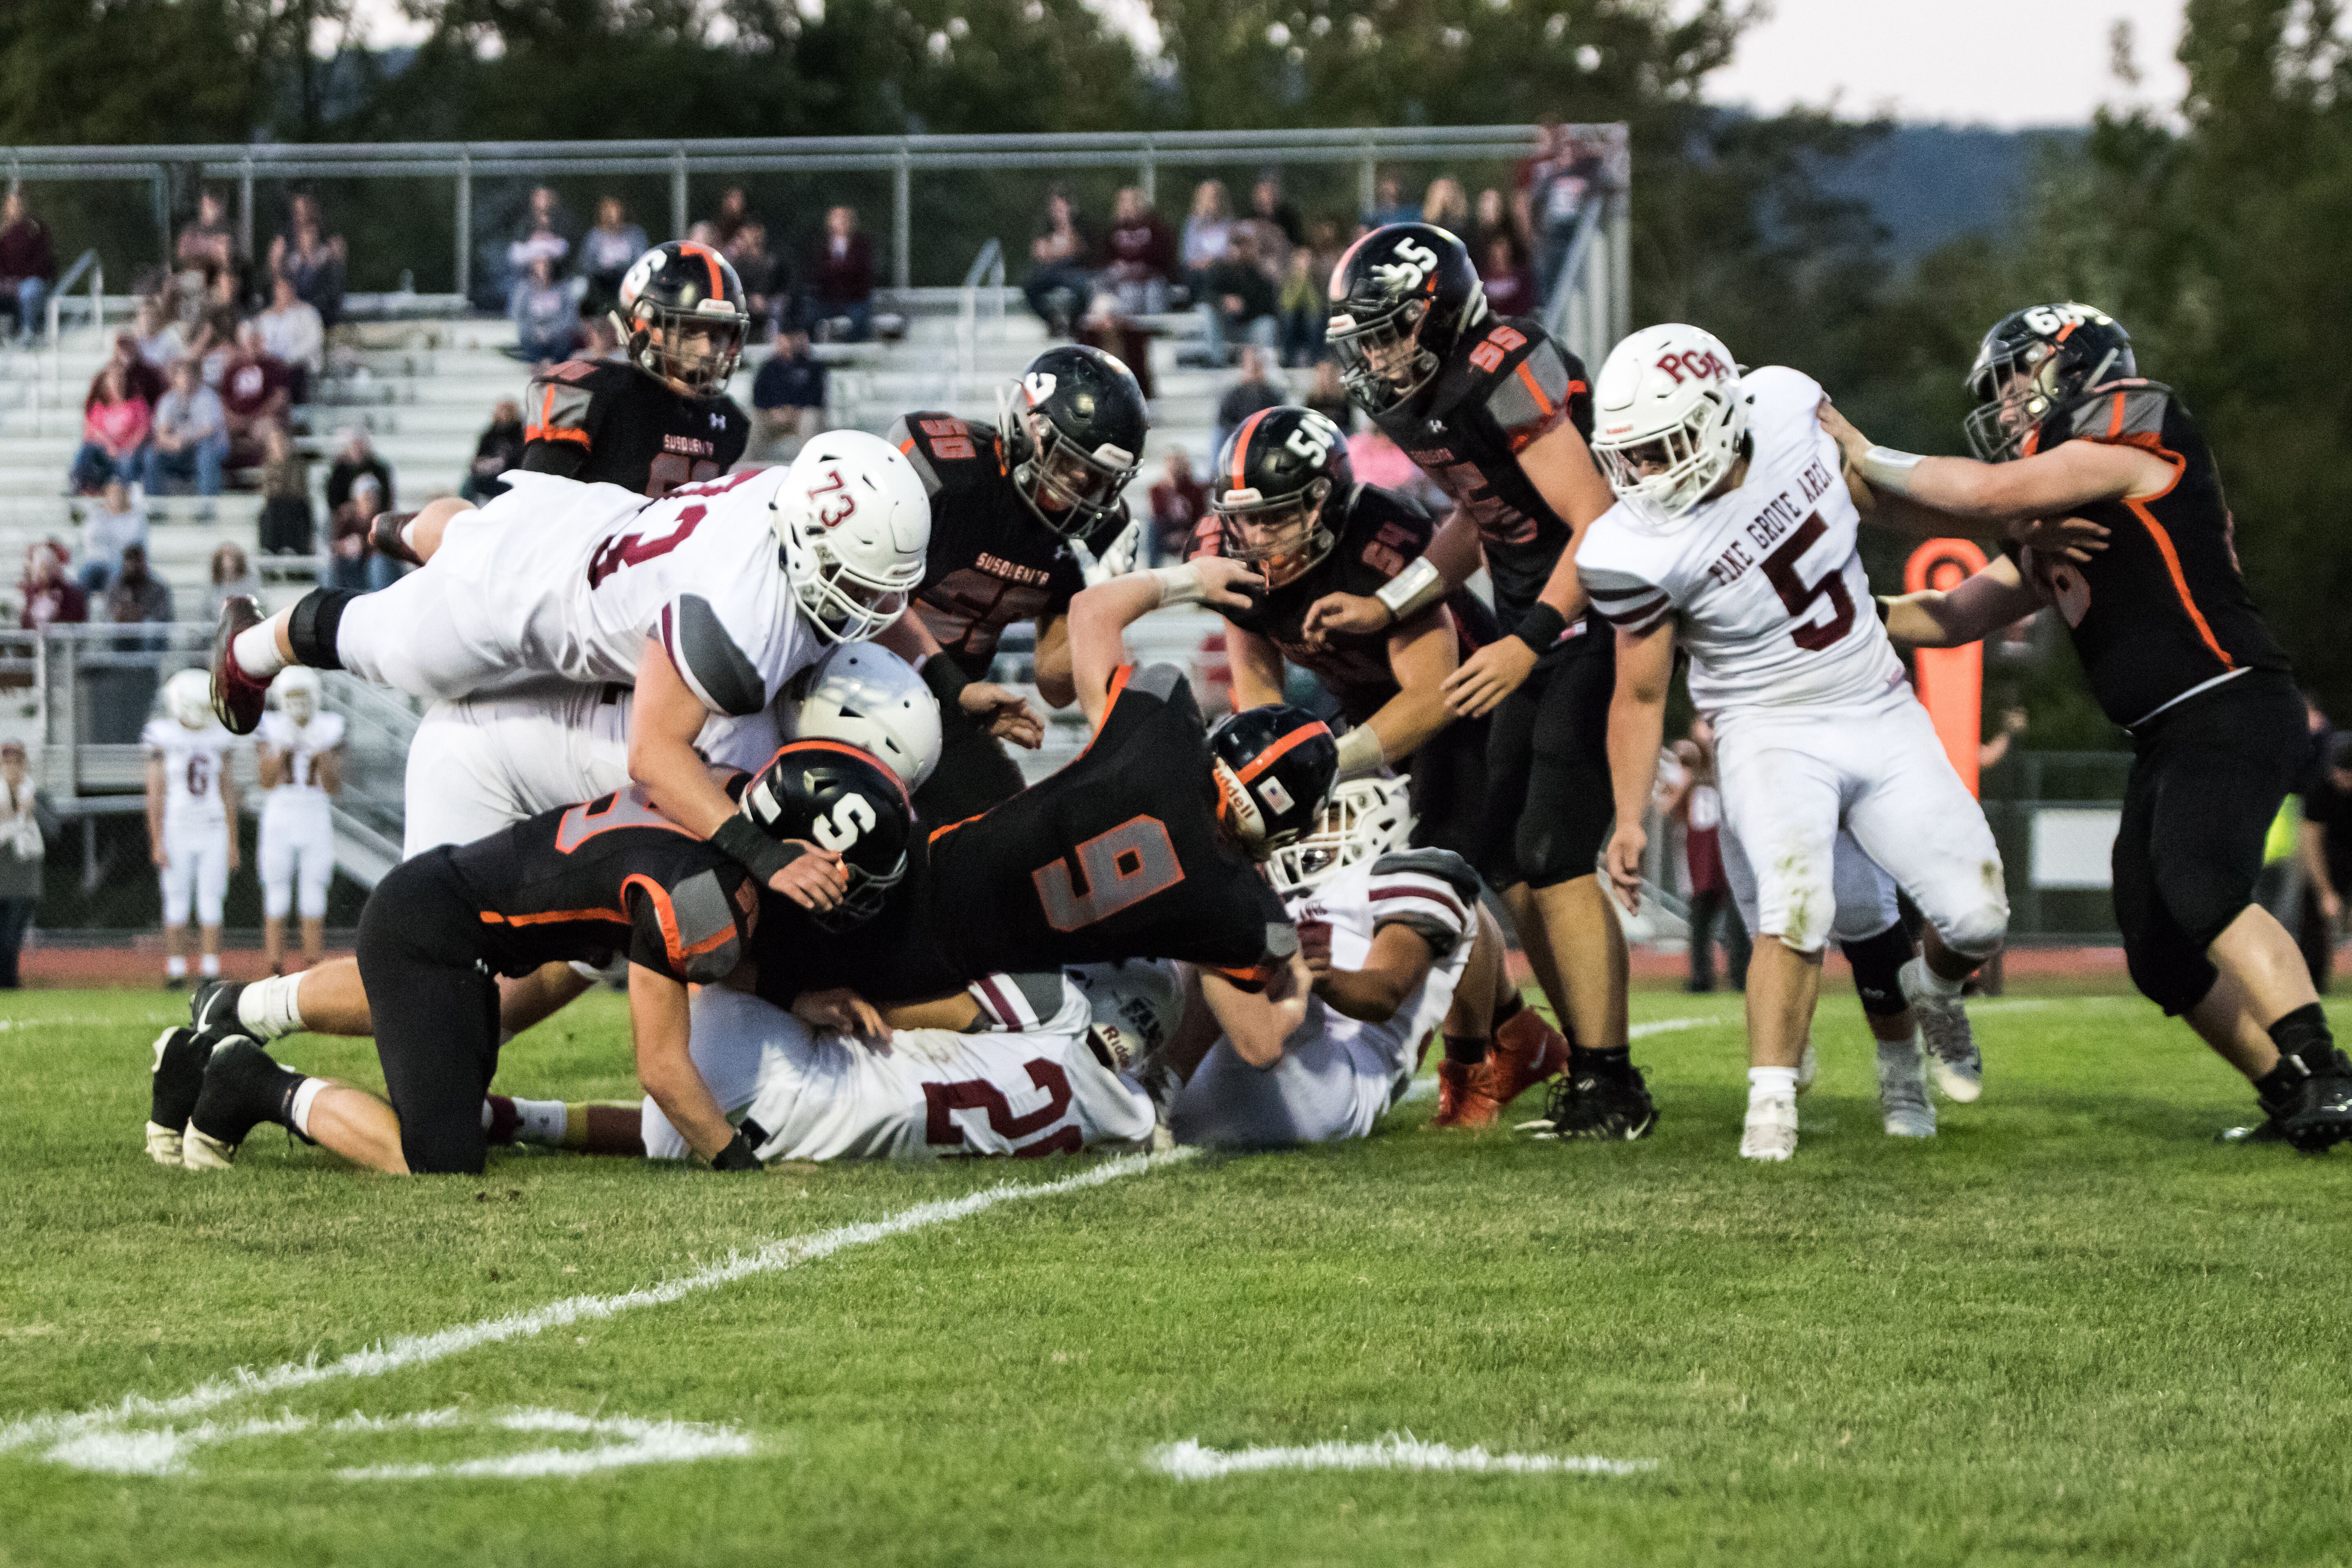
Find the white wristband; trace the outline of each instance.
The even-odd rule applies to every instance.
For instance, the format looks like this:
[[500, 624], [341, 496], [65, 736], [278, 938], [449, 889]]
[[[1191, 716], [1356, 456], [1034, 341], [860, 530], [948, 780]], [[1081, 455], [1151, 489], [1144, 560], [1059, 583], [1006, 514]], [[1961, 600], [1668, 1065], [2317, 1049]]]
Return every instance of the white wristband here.
[[1857, 467], [1865, 481], [1876, 488], [1898, 494], [1906, 493], [1913, 471], [1923, 459], [1922, 456], [1873, 444], [1867, 448]]
[[1196, 566], [1188, 563], [1184, 565], [1153, 568], [1150, 574], [1159, 582], [1161, 591], [1160, 607], [1171, 607], [1202, 602], [1205, 596], [1205, 584]]
[[1380, 737], [1368, 722], [1349, 730], [1338, 742], [1338, 781], [1346, 781], [1378, 772], [1384, 764], [1384, 751]]
[[1444, 598], [1445, 588], [1442, 574], [1426, 556], [1415, 558], [1402, 572], [1378, 589], [1373, 596], [1391, 611], [1392, 623], [1402, 623]]

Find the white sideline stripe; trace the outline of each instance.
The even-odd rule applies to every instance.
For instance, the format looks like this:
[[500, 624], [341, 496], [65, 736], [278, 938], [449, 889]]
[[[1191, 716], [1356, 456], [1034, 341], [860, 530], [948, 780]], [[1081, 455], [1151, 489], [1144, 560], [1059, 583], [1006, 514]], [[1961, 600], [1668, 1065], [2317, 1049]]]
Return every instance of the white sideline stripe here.
[[132, 1393], [112, 1406], [19, 1418], [0, 1428], [0, 1453], [37, 1444], [56, 1445], [136, 1420], [175, 1420], [199, 1415], [242, 1397], [284, 1393], [344, 1378], [374, 1377], [496, 1344], [671, 1301], [746, 1279], [821, 1260], [843, 1250], [968, 1216], [1002, 1204], [1079, 1191], [1191, 1158], [1195, 1151], [1181, 1148], [1164, 1154], [1119, 1156], [1076, 1174], [1044, 1183], [1003, 1183], [957, 1198], [919, 1204], [882, 1219], [846, 1226], [806, 1237], [783, 1238], [664, 1282], [613, 1295], [570, 1297], [528, 1310], [398, 1339], [329, 1362], [288, 1363], [257, 1373], [242, 1368], [175, 1396], [159, 1400]]
[[13, 1019], [0, 1018], [0, 1033], [32, 1030], [49, 1027], [79, 1026], [142, 1027], [151, 1024], [185, 1024], [185, 1012], [162, 1015], [151, 1015], [133, 1019], [69, 1015]]
[[1620, 1477], [1657, 1469], [1655, 1459], [1613, 1459], [1598, 1456], [1559, 1456], [1538, 1454], [1493, 1454], [1479, 1447], [1459, 1449], [1418, 1439], [1408, 1434], [1391, 1433], [1370, 1444], [1327, 1442], [1303, 1447], [1251, 1447], [1232, 1451], [1212, 1450], [1190, 1439], [1154, 1450], [1146, 1458], [1149, 1467], [1179, 1480], [1202, 1480], [1271, 1470], [1392, 1470], [1526, 1474], [1572, 1474]]

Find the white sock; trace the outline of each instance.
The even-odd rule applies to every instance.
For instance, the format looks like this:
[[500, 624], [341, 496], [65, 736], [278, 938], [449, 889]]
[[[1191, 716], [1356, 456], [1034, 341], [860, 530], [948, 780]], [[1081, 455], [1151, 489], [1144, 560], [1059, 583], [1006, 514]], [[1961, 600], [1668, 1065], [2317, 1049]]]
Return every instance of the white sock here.
[[288, 661], [278, 650], [274, 618], [243, 631], [232, 643], [232, 651], [238, 667], [247, 676], [257, 680], [267, 680], [286, 668]]
[[296, 997], [301, 976], [297, 974], [268, 978], [247, 984], [238, 997], [238, 1020], [254, 1038], [266, 1042], [300, 1030], [304, 1026]]
[[199, 973], [205, 978], [219, 978], [221, 972], [220, 959], [217, 954], [207, 953], [201, 957], [199, 963]]
[[166, 958], [166, 973], [168, 978], [184, 979], [188, 972], [185, 957], [171, 956]]
[[1792, 1067], [1752, 1067], [1748, 1070], [1750, 1086], [1749, 1103], [1751, 1108], [1765, 1102], [1777, 1100], [1792, 1101], [1795, 1096], [1798, 1069]]
[[518, 1119], [516, 1142], [554, 1147], [562, 1147], [567, 1123], [565, 1102], [559, 1100], [538, 1100], [514, 1097], [512, 1101]]
[[1956, 999], [1961, 996], [1965, 979], [1948, 979], [1937, 973], [1924, 957], [1918, 960], [1922, 986], [1930, 994], [1940, 998]]
[[313, 1077], [305, 1079], [296, 1091], [291, 1102], [289, 1113], [294, 1129], [306, 1138], [311, 1137], [309, 1121], [312, 1105], [320, 1091], [328, 1086], [328, 1080]]

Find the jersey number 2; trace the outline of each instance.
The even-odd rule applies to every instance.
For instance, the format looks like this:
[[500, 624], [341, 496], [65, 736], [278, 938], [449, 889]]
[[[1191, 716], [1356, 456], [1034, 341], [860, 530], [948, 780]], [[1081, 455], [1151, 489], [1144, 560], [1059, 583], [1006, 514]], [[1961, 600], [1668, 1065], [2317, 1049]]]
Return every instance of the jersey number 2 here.
[[[992, 1131], [1009, 1142], [1034, 1132], [1060, 1118], [1072, 1101], [1072, 1089], [1064, 1068], [1048, 1058], [1034, 1058], [1024, 1065], [1034, 1086], [1048, 1094], [1047, 1103], [1024, 1115], [1015, 1115], [1004, 1092], [987, 1079], [922, 1085], [927, 1104], [926, 1142], [933, 1146], [966, 1147], [964, 1133], [950, 1113], [960, 1110], [984, 1110]], [[1054, 1152], [1077, 1152], [1084, 1142], [1078, 1127], [1066, 1127], [1032, 1144], [1012, 1150], [1013, 1158], [1036, 1157]]]
[[1056, 931], [1069, 932], [1108, 919], [1184, 880], [1184, 874], [1164, 824], [1155, 816], [1142, 815], [1076, 846], [1076, 856], [1087, 891], [1077, 892], [1066, 859], [1058, 858], [1032, 873], [1047, 922]]
[[1823, 650], [1843, 639], [1853, 624], [1855, 607], [1843, 580], [1842, 567], [1834, 565], [1817, 583], [1806, 584], [1797, 567], [1800, 557], [1828, 531], [1818, 513], [1809, 516], [1783, 544], [1762, 561], [1761, 567], [1792, 617], [1807, 616], [1817, 602], [1826, 595], [1833, 613], [1828, 622], [1802, 624], [1791, 628], [1790, 636], [1799, 647], [1811, 651]]

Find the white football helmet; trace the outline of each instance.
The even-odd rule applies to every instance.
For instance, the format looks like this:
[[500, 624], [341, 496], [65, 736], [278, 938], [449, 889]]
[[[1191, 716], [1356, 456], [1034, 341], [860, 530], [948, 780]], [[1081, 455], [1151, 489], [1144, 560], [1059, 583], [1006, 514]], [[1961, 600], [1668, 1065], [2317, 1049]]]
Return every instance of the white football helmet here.
[[1313, 829], [1275, 851], [1265, 869], [1276, 894], [1286, 899], [1306, 892], [1351, 868], [1407, 847], [1417, 819], [1409, 802], [1410, 777], [1367, 777], [1336, 785], [1325, 804], [1319, 824]]
[[880, 437], [856, 429], [827, 432], [808, 441], [771, 499], [771, 524], [782, 543], [786, 577], [821, 637], [838, 644], [868, 639], [896, 622], [923, 577], [929, 531], [929, 503], [925, 487], [905, 455]]
[[1087, 998], [1093, 1019], [1091, 1037], [1115, 1071], [1131, 1072], [1148, 1053], [1160, 1049], [1172, 1037], [1183, 1016], [1184, 990], [1171, 963], [1137, 959], [1067, 967], [1064, 973]]
[[1670, 323], [1647, 328], [1628, 337], [1612, 351], [1595, 383], [1593, 450], [1614, 493], [1654, 523], [1674, 523], [1696, 507], [1739, 459], [1747, 433], [1748, 397], [1742, 389], [1738, 368], [1729, 351], [1711, 334], [1690, 325]]
[[164, 686], [163, 699], [165, 711], [190, 731], [201, 731], [211, 727], [215, 721], [212, 706], [209, 672], [202, 668], [182, 669], [170, 678]]
[[937, 700], [914, 668], [887, 649], [854, 642], [833, 649], [808, 672], [805, 693], [795, 702], [787, 696], [777, 703], [776, 718], [784, 740], [827, 739], [851, 744], [884, 761], [896, 772], [910, 793], [921, 787], [940, 758], [942, 744], [941, 719]]
[[297, 727], [306, 726], [320, 710], [322, 688], [321, 679], [316, 670], [303, 666], [288, 666], [272, 683], [282, 710]]

